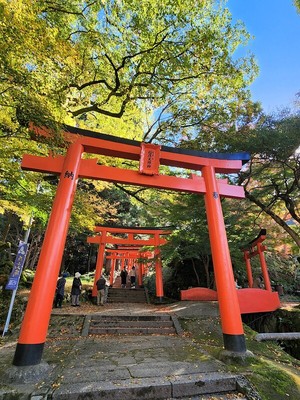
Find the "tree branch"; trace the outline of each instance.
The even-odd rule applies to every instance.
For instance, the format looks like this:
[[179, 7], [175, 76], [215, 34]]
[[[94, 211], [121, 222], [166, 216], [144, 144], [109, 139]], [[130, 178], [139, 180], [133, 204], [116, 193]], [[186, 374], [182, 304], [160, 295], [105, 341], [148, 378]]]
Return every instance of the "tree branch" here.
[[247, 199], [248, 199], [255, 204], [268, 215], [279, 225], [288, 233], [299, 247], [300, 247], [300, 238], [294, 230], [287, 225], [285, 221], [276, 214], [268, 207], [262, 203], [259, 199], [252, 195], [245, 189], [245, 194]]

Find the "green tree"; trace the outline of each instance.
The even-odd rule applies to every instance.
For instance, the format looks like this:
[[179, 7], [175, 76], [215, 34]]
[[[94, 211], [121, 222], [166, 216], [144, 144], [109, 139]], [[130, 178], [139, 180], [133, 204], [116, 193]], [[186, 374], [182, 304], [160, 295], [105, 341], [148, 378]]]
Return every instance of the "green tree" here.
[[[234, 60], [233, 55], [237, 47], [248, 40], [249, 36], [242, 25], [233, 25], [224, 1], [199, 1], [197, 5], [191, 0], [181, 2], [115, 1], [42, 1], [1, 1], [1, 21], [0, 34], [5, 41], [1, 51], [1, 91], [3, 98], [1, 115], [4, 134], [17, 134], [19, 122], [24, 123], [29, 119], [49, 125], [52, 121], [78, 123], [100, 129], [105, 128], [104, 118], [122, 119], [130, 116], [131, 123], [126, 130], [116, 134], [130, 136], [131, 128], [143, 120], [144, 137], [148, 140], [163, 139], [166, 134], [172, 142], [182, 135], [194, 134], [195, 127], [217, 124], [213, 119], [219, 119], [219, 123], [234, 117], [238, 109], [237, 105], [250, 99], [246, 88], [257, 71], [252, 57]], [[141, 135], [141, 131], [135, 129], [133, 135]]]
[[[234, 58], [237, 47], [246, 44], [249, 36], [242, 24], [233, 24], [225, 1], [202, 0], [197, 2], [190, 0], [166, 2], [155, 0], [151, 2], [133, 0], [113, 1], [43, 0], [36, 2], [28, 0], [0, 0], [0, 34], [3, 44], [0, 50], [0, 138], [2, 145], [0, 153], [2, 161], [0, 183], [1, 206], [18, 214], [24, 221], [33, 210], [44, 225], [47, 220], [55, 188], [50, 182], [43, 182], [43, 192], [36, 195], [36, 182], [44, 176], [22, 171], [17, 167], [24, 151], [45, 156], [49, 149], [62, 155], [66, 149], [57, 147], [57, 142], [44, 145], [31, 141], [27, 126], [29, 119], [40, 125], [45, 125], [57, 133], [62, 122], [123, 137], [208, 150], [219, 150], [228, 147], [223, 135], [226, 131], [236, 134], [236, 119], [247, 119], [257, 105], [252, 104], [247, 86], [257, 74], [257, 67], [252, 56], [241, 59]], [[112, 186], [106, 184], [82, 181], [77, 192], [71, 226], [75, 229], [81, 229], [111, 218], [126, 220], [126, 208], [127, 196], [118, 196], [115, 202], [108, 201], [103, 194], [104, 189]], [[136, 199], [148, 204], [152, 197], [149, 191], [131, 191]], [[144, 214], [144, 221], [155, 221], [155, 217], [150, 212]], [[123, 160], [113, 160], [115, 166]], [[126, 201], [122, 208], [117, 202]], [[136, 204], [136, 215], [141, 211]]]
[[178, 277], [181, 276], [182, 282], [185, 286], [201, 286], [213, 287], [213, 275], [211, 269], [211, 252], [209, 242], [207, 223], [205, 213], [205, 209], [203, 196], [187, 194], [177, 194], [171, 193], [162, 200], [159, 197], [157, 200], [153, 199], [152, 206], [158, 209], [151, 214], [153, 215], [157, 214], [157, 218], [163, 226], [171, 226], [173, 232], [169, 239], [167, 244], [162, 247], [163, 258], [166, 265], [170, 265], [173, 270], [173, 275]]
[[[254, 203], [258, 208], [270, 217], [291, 237], [298, 247], [300, 246], [300, 233], [299, 229], [300, 217], [300, 199], [299, 195], [300, 181], [300, 156], [299, 152], [300, 140], [299, 134], [300, 124], [300, 119], [299, 115], [293, 115], [285, 112], [282, 114], [266, 118], [261, 125], [251, 131], [243, 144], [252, 154], [250, 164], [248, 169], [241, 172], [239, 182], [244, 185], [247, 199]], [[293, 225], [288, 224], [291, 219], [296, 223]]]

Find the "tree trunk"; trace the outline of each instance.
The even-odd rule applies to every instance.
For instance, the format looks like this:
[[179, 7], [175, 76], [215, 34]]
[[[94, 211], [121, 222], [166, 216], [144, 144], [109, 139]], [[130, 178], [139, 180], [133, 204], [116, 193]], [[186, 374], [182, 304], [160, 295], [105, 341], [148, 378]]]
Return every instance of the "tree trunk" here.
[[209, 256], [205, 256], [205, 259], [202, 258], [205, 270], [206, 276], [206, 280], [207, 288], [210, 288], [210, 284], [211, 284], [210, 280], [209, 271]]
[[192, 259], [191, 259], [194, 272], [196, 276], [198, 286], [200, 286], [200, 281], [198, 273], [197, 273], [193, 257]]
[[2, 241], [5, 242], [7, 241], [7, 238], [11, 225], [12, 214], [10, 213], [11, 212], [7, 213], [7, 222], [3, 232]]

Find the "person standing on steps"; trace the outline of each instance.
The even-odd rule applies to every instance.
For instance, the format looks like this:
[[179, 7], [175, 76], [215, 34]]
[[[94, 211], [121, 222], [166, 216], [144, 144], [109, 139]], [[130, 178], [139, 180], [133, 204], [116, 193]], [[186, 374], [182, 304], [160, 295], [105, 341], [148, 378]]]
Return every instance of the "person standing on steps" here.
[[63, 273], [61, 277], [57, 280], [56, 293], [55, 300], [54, 304], [55, 308], [61, 308], [64, 297], [64, 293], [66, 281], [67, 273]]
[[122, 288], [126, 288], [127, 280], [128, 273], [126, 269], [126, 267], [123, 267], [125, 268], [121, 271], [120, 275], [121, 279], [121, 286]]
[[80, 306], [80, 297], [82, 286], [82, 284], [80, 278], [81, 274], [78, 272], [75, 273], [75, 279], [74, 277], [71, 291], [71, 305], [74, 306]]
[[133, 266], [129, 274], [130, 278], [131, 288], [134, 289], [135, 289], [136, 281], [136, 273], [135, 266]]
[[98, 279], [96, 283], [97, 289], [97, 305], [100, 306], [98, 305], [104, 306], [105, 290], [106, 280], [102, 274], [99, 279]]

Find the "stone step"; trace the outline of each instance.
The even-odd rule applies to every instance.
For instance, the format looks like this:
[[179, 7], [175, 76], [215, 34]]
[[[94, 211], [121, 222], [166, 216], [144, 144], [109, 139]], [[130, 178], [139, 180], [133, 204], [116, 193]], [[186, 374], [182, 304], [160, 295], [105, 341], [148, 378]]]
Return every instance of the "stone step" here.
[[131, 327], [133, 326], [127, 327], [98, 327], [92, 326], [89, 330], [89, 335], [93, 335], [91, 334], [98, 335], [106, 334], [117, 335], [125, 335], [146, 334], [144, 335], [154, 334], [161, 335], [176, 334], [174, 327], [169, 327], [165, 328], [159, 327]]
[[108, 298], [107, 301], [109, 303], [147, 303], [146, 298], [128, 298], [126, 299], [121, 297], [117, 297], [115, 298]]
[[146, 315], [109, 315], [97, 314], [93, 314], [91, 317], [91, 321], [96, 321], [101, 320], [104, 322], [108, 321], [106, 320], [113, 321], [122, 321], [120, 320], [127, 321], [170, 321], [171, 319], [170, 315], [166, 314]]
[[113, 290], [115, 289], [111, 289], [108, 293], [108, 297], [120, 297], [124, 298], [129, 297], [135, 298], [133, 297], [145, 297], [145, 291], [143, 290], [128, 290], [126, 289], [122, 290], [121, 288], [120, 292], [116, 291]]
[[[60, 385], [53, 395], [53, 400], [70, 400], [82, 398], [94, 399], [119, 400], [138, 400], [142, 399], [153, 400], [191, 399], [214, 398], [212, 399], [237, 398], [230, 395], [236, 391], [236, 376], [224, 373], [203, 373], [199, 374], [194, 374], [171, 376], [162, 375], [151, 378], [145, 377], [142, 379], [122, 379], [111, 381], [109, 380], [100, 382], [96, 381], [87, 383], [78, 382], [75, 386], [73, 382]], [[223, 394], [222, 397], [214, 397], [214, 393]], [[212, 397], [201, 397], [208, 394]]]
[[96, 314], [87, 316], [86, 319], [82, 335], [101, 335], [105, 334], [118, 335], [128, 335], [143, 334], [147, 335], [151, 334], [164, 335], [177, 334], [177, 324], [175, 324], [174, 319], [169, 316], [171, 315], [127, 315], [121, 316], [100, 315]]
[[143, 300], [138, 301], [132, 300], [129, 299], [128, 301], [122, 300], [113, 300], [108, 303], [113, 304], [124, 304], [129, 303], [142, 304], [146, 302]]
[[144, 288], [137, 288], [133, 289], [129, 288], [116, 288], [112, 287], [111, 289], [110, 287], [108, 293], [116, 294], [120, 294], [124, 295], [132, 293], [133, 294], [143, 293], [145, 292]]
[[108, 296], [107, 299], [108, 303], [127, 303], [125, 302], [132, 303], [146, 303], [147, 299], [146, 294], [144, 289], [140, 289], [114, 288], [110, 288], [108, 292]]
[[[146, 328], [150, 327], [153, 328], [157, 327], [164, 328], [173, 327], [173, 323], [170, 319], [170, 321], [142, 321], [144, 322], [138, 321], [109, 321], [105, 320], [107, 321], [104, 323], [109, 323], [109, 324], [111, 328], [118, 327], [123, 328], [123, 327], [127, 328], [128, 326], [136, 328], [136, 327], [140, 327], [141, 325]], [[103, 322], [98, 320], [99, 321], [91, 321], [91, 326], [94, 328], [101, 327], [103, 324]]]

